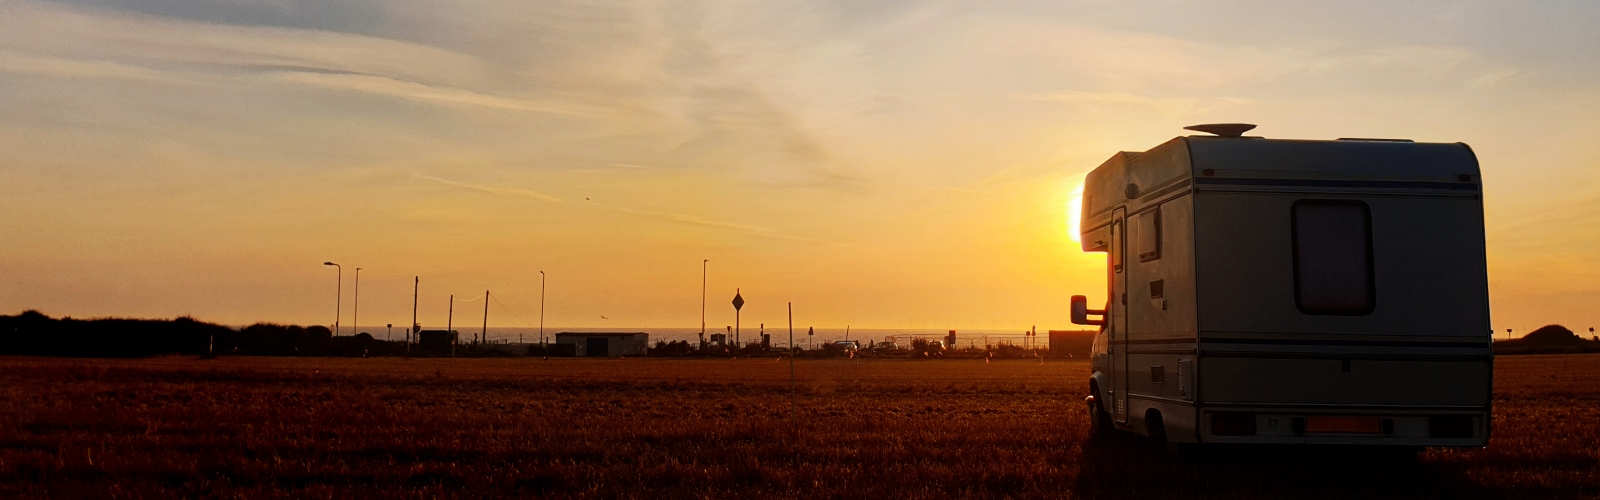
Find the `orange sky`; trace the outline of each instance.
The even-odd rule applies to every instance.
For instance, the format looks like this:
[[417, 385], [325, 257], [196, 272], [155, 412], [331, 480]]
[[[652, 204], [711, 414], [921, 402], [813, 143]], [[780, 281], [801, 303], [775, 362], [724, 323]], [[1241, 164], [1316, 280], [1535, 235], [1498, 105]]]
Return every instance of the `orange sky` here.
[[797, 322], [820, 326], [1007, 329], [1067, 327], [1067, 297], [1103, 289], [1101, 258], [1080, 253], [1066, 235], [1068, 198], [1084, 174], [1117, 150], [1146, 150], [1198, 122], [1241, 121], [1261, 124], [1260, 135], [1279, 138], [1393, 137], [1472, 144], [1484, 166], [1494, 323], [1502, 331], [1562, 322], [1577, 331], [1599, 323], [1600, 273], [1600, 141], [1600, 7], [1592, 3], [1369, 3], [1007, 2], [1005, 6], [940, 2], [605, 2], [293, 0], [269, 3], [162, 0], [0, 1], [0, 314], [35, 308], [53, 315], [167, 317], [186, 314], [219, 322], [333, 323], [334, 261], [345, 265], [344, 319], [348, 325], [353, 268], [362, 267], [362, 324], [408, 323], [412, 276], [422, 276], [422, 323], [443, 323], [448, 293], [474, 298], [488, 288], [521, 317], [536, 318], [540, 269], [549, 272], [548, 325], [698, 326], [701, 259], [710, 259], [711, 328], [732, 323], [732, 290], [744, 289], [746, 324], [782, 322], [786, 300], [795, 302]]

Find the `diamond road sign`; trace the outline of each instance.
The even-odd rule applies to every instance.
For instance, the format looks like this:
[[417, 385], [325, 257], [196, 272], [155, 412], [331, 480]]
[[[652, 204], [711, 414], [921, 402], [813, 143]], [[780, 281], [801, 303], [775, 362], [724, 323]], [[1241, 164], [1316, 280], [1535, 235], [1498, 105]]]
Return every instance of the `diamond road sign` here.
[[736, 295], [731, 303], [735, 307], [736, 311], [740, 310], [745, 303], [745, 301], [740, 294], [736, 290]]

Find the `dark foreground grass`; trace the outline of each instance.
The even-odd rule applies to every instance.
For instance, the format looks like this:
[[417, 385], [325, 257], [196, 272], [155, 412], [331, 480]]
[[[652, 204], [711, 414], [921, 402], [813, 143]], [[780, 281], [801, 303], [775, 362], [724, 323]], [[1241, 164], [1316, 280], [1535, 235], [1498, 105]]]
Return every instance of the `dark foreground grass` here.
[[1414, 462], [1325, 450], [1225, 451], [1187, 460], [1170, 460], [1134, 439], [1084, 444], [1083, 362], [883, 361], [801, 360], [796, 405], [791, 407], [788, 363], [771, 360], [355, 360], [264, 358], [113, 360], [0, 358], [0, 497], [501, 497], [506, 496], [696, 498], [805, 497], [853, 498], [1038, 497], [1141, 498], [1493, 498], [1600, 497], [1600, 356], [1503, 357], [1497, 362], [1496, 419], [1491, 446], [1480, 450], [1429, 450]]

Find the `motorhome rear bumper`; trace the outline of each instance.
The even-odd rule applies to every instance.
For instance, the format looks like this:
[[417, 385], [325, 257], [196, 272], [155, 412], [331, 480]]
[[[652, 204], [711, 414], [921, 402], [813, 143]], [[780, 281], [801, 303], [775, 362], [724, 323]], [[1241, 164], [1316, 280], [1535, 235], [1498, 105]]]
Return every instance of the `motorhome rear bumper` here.
[[1447, 407], [1340, 406], [1237, 405], [1201, 406], [1198, 439], [1202, 443], [1369, 445], [1459, 447], [1481, 447], [1486, 445], [1489, 433], [1489, 410], [1485, 408], [1451, 406]]

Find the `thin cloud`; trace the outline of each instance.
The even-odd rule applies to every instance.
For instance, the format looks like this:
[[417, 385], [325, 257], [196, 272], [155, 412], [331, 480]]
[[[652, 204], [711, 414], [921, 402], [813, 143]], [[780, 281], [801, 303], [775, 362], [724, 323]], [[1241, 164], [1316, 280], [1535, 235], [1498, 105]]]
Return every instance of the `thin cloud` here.
[[580, 107], [564, 103], [544, 103], [500, 97], [461, 89], [436, 86], [368, 74], [324, 70], [320, 71], [288, 71], [279, 73], [278, 78], [285, 81], [326, 88], [364, 92], [424, 102], [439, 102], [508, 110], [579, 116], [590, 116], [604, 113], [597, 108]]
[[27, 74], [56, 77], [95, 79], [127, 80], [182, 84], [195, 83], [153, 69], [107, 61], [89, 61], [38, 56], [13, 52], [0, 52], [0, 72]]
[[645, 210], [601, 203], [590, 203], [599, 208], [661, 220], [678, 223], [733, 230], [755, 236], [792, 241], [814, 242], [819, 240], [811, 238], [792, 235], [774, 229], [756, 225], [714, 220], [686, 214]]
[[495, 194], [528, 198], [550, 203], [564, 203], [561, 199], [551, 195], [530, 190], [514, 188], [500, 188], [470, 184], [421, 174], [414, 174], [414, 178], [426, 180], [450, 186]]
[[993, 192], [973, 189], [953, 187], [938, 187], [924, 187], [923, 189], [935, 191], [969, 194], [982, 195], [988, 195], [993, 194]]
[[[819, 240], [812, 238], [791, 235], [778, 230], [762, 226], [702, 218], [694, 215], [638, 209], [590, 201], [587, 206], [638, 216], [671, 222], [732, 230], [755, 236], [792, 241], [814, 242]], [[420, 174], [414, 174], [415, 178], [431, 181], [449, 186], [500, 195], [529, 198], [552, 203], [564, 203], [561, 199], [546, 194], [524, 189], [492, 187], [472, 184]]]
[[1204, 113], [1231, 106], [1237, 106], [1250, 103], [1250, 100], [1230, 97], [1213, 97], [1202, 99], [1176, 98], [1158, 98], [1116, 91], [1097, 92], [1066, 90], [1057, 92], [1016, 96], [1019, 99], [1037, 101], [1054, 102], [1069, 105], [1091, 105], [1110, 106], [1117, 105], [1142, 106], [1176, 115]]

